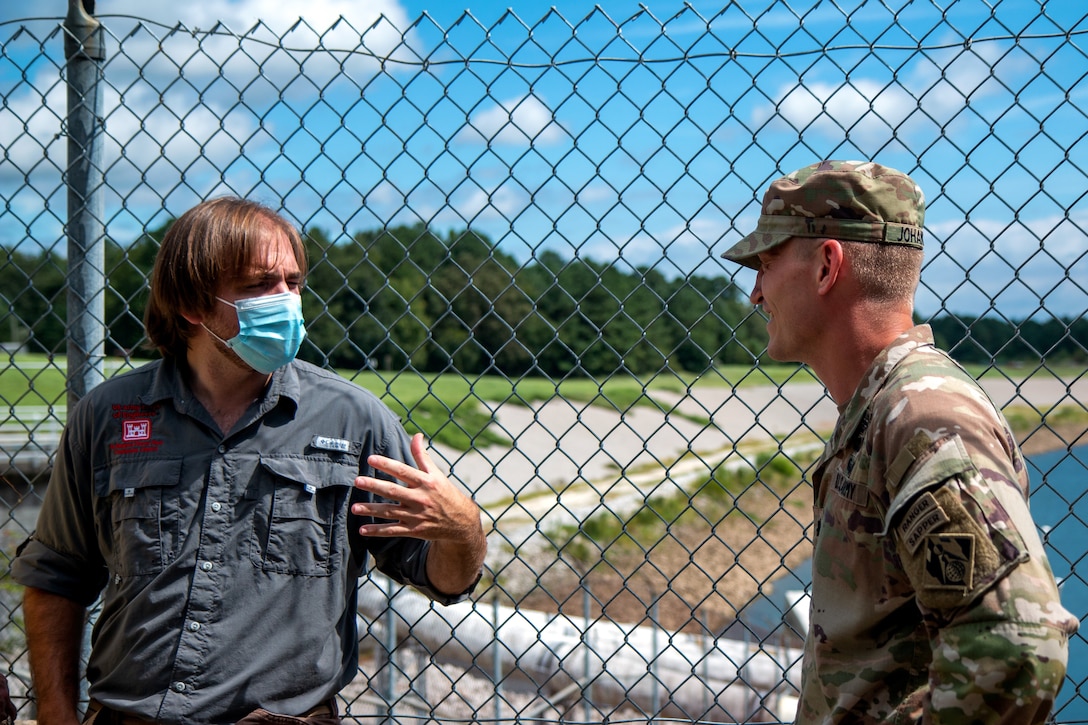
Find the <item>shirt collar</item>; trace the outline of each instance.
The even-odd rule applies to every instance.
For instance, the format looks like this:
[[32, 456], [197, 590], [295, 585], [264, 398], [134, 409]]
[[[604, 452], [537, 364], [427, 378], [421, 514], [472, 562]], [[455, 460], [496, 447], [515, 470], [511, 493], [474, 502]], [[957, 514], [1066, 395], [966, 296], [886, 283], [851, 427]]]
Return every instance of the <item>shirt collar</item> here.
[[271, 381], [265, 392], [264, 398], [261, 404], [261, 410], [262, 414], [274, 408], [282, 401], [289, 402], [296, 410], [301, 397], [301, 385], [297, 367], [300, 363], [295, 359], [286, 365], [279, 368], [273, 372]]
[[828, 447], [829, 451], [839, 450], [847, 445], [867, 423], [871, 403], [897, 365], [911, 352], [920, 347], [934, 345], [933, 333], [928, 325], [918, 325], [906, 331], [899, 336], [875, 358], [854, 393], [850, 401], [840, 409], [840, 418]]
[[[173, 400], [180, 411], [188, 408], [194, 396], [191, 389], [182, 373], [181, 366], [176, 358], [166, 358], [150, 365], [158, 365], [145, 391], [140, 397], [141, 402], [149, 405], [167, 400]], [[262, 414], [276, 407], [283, 399], [297, 408], [301, 395], [301, 385], [297, 369], [298, 361], [293, 361], [273, 372], [271, 381], [265, 391], [260, 410]]]
[[172, 358], [166, 358], [149, 364], [155, 367], [154, 373], [150, 378], [147, 389], [140, 396], [141, 403], [149, 405], [167, 400], [175, 400], [181, 405], [185, 405], [193, 397], [189, 387], [180, 373], [176, 360]]

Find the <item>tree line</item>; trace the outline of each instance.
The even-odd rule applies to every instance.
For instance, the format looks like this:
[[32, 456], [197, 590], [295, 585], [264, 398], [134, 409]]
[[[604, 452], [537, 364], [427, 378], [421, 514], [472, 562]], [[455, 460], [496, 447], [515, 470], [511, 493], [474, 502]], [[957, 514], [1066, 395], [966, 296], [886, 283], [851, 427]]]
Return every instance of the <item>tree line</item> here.
[[[668, 278], [653, 268], [626, 268], [543, 250], [527, 263], [521, 263], [472, 230], [439, 235], [419, 224], [361, 232], [335, 243], [323, 229], [306, 229], [303, 234], [310, 266], [302, 301], [309, 335], [299, 356], [321, 365], [349, 369], [413, 369], [430, 373], [569, 376], [603, 377], [620, 371], [643, 377], [666, 368], [698, 374], [715, 365], [755, 364], [766, 350], [764, 319], [747, 302], [747, 294], [726, 277], [693, 276]], [[1088, 321], [1079, 318], [1014, 321], [996, 317], [970, 318], [947, 315], [931, 320], [938, 342], [964, 363], [1083, 363], [1088, 361]], [[0, 264], [0, 293], [9, 311], [7, 325], [0, 324], [0, 337], [25, 344], [32, 351], [60, 354], [64, 352], [66, 259], [50, 249], [35, 254], [8, 247]], [[142, 317], [150, 268], [167, 223], [126, 246], [108, 240], [106, 249], [108, 354], [144, 355]]]

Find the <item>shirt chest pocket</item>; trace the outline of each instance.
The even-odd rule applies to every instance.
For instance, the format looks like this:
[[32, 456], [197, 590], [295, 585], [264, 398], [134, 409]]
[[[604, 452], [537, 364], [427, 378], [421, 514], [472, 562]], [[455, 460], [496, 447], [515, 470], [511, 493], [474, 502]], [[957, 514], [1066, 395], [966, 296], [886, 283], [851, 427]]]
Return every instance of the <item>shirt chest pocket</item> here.
[[178, 487], [182, 470], [182, 458], [176, 457], [145, 460], [123, 460], [95, 471], [94, 478], [97, 514], [110, 543], [110, 549], [104, 554], [112, 573], [123, 577], [157, 574], [176, 557], [180, 545]]
[[260, 463], [261, 474], [247, 492], [247, 497], [257, 497], [257, 514], [254, 518], [255, 534], [251, 558], [254, 564], [265, 571], [295, 576], [328, 576], [337, 570], [347, 543], [347, 503], [357, 472], [357, 461], [328, 459], [262, 457]]

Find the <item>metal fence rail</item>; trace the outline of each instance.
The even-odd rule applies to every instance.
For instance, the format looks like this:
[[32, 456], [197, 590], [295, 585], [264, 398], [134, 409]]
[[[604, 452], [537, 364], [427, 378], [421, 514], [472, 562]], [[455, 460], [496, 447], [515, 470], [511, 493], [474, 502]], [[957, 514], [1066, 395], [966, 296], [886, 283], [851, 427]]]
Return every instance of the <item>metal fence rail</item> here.
[[[752, 278], [716, 256], [753, 225], [768, 181], [819, 158], [874, 158], [912, 174], [927, 192], [929, 239], [917, 308], [1016, 423], [1032, 465], [1033, 505], [1070, 610], [1088, 610], [1083, 538], [1088, 509], [1076, 484], [1088, 471], [1088, 264], [1084, 191], [1088, 186], [1088, 13], [1076, 3], [952, 0], [945, 4], [733, 2], [708, 10], [700, 3], [645, 5], [628, 18], [601, 9], [509, 11], [492, 19], [427, 14], [254, 21], [226, 2], [212, 22], [88, 14], [76, 0], [68, 18], [0, 18], [0, 296], [0, 461], [4, 560], [32, 528], [68, 403], [99, 380], [140, 362], [146, 273], [168, 222], [203, 198], [229, 193], [266, 201], [304, 229], [313, 267], [304, 303], [310, 335], [303, 355], [372, 387], [432, 440], [436, 456], [482, 505], [490, 529], [489, 573], [474, 603], [437, 610], [380, 580], [364, 582], [359, 600], [363, 659], [342, 708], [357, 722], [789, 722], [797, 690], [811, 515], [804, 473], [836, 419], [834, 403], [804, 370], [767, 372], [763, 323], [745, 302]], [[25, 716], [34, 716], [17, 587], [7, 577], [0, 586], [0, 658]], [[1078, 634], [1056, 721], [1088, 722], [1086, 639]]]

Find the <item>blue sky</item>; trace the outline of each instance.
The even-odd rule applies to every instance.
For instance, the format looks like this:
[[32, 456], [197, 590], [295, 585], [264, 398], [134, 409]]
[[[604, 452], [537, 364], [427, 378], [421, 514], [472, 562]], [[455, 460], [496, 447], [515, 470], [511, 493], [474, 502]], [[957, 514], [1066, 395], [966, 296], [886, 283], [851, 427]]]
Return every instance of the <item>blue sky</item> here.
[[[752, 279], [716, 255], [754, 226], [763, 187], [779, 174], [821, 158], [873, 158], [912, 174], [928, 195], [927, 266], [918, 309], [979, 314], [991, 307], [1014, 318], [1039, 313], [1078, 315], [1088, 309], [1084, 190], [1088, 187], [1086, 58], [1060, 32], [1087, 32], [1088, 24], [1072, 3], [1050, 4], [1047, 18], [1036, 18], [1034, 3], [949, 3], [946, 22], [932, 4], [903, 3], [895, 14], [870, 3], [745, 3], [721, 11], [721, 2], [603, 2], [596, 11], [583, 2], [521, 3], [475, 2], [448, 2], [312, 0], [304, 4], [271, 2], [163, 3], [99, 0], [96, 9], [110, 30], [105, 101], [108, 234], [121, 241], [210, 195], [232, 192], [261, 199], [337, 237], [386, 224], [423, 223], [440, 230], [476, 228], [521, 260], [549, 248], [627, 267], [652, 266], [666, 274], [732, 274], [745, 287]], [[68, 3], [48, 0], [33, 5], [35, 20], [16, 38], [13, 3], [0, 4], [0, 38], [5, 48], [0, 77], [6, 103], [0, 111], [0, 183], [10, 190], [0, 222], [2, 243], [31, 243], [63, 250], [63, 193], [58, 186], [66, 147], [59, 130], [66, 96], [57, 74], [63, 53], [59, 36], [49, 36]], [[240, 54], [235, 38], [216, 38], [198, 45], [192, 36], [117, 15], [206, 30], [221, 22], [236, 33], [254, 29]], [[371, 53], [312, 53], [318, 45], [342, 52], [360, 47]], [[280, 36], [292, 53], [273, 50]]]

